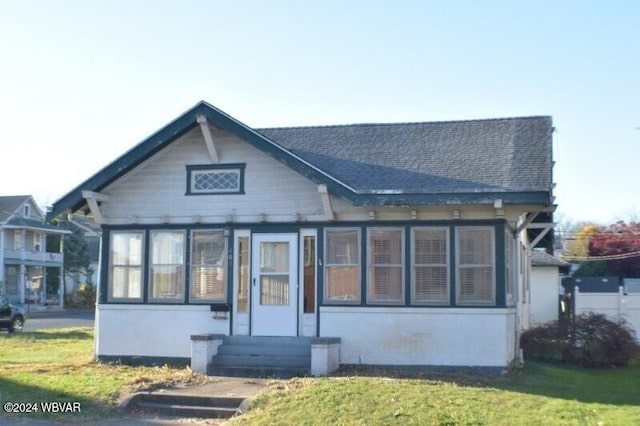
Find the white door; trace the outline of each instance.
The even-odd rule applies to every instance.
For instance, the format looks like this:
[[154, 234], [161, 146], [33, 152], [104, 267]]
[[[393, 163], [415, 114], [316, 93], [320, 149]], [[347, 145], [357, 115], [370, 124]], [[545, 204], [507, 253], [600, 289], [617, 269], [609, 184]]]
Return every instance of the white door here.
[[252, 335], [263, 336], [297, 336], [297, 304], [298, 300], [297, 257], [297, 234], [254, 234], [252, 245], [252, 272], [251, 323]]

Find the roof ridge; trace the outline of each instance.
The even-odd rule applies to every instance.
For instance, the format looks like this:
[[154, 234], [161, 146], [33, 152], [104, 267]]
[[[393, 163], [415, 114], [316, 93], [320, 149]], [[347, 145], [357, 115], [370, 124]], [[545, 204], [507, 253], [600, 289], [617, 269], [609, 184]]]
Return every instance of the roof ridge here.
[[301, 129], [326, 128], [355, 127], [391, 126], [404, 125], [446, 124], [462, 123], [504, 121], [542, 119], [549, 119], [553, 117], [550, 115], [537, 115], [533, 116], [500, 117], [495, 118], [475, 119], [452, 120], [434, 121], [399, 122], [364, 123], [338, 124], [317, 125], [301, 126], [288, 126], [264, 127], [254, 128], [255, 131], [270, 130]]

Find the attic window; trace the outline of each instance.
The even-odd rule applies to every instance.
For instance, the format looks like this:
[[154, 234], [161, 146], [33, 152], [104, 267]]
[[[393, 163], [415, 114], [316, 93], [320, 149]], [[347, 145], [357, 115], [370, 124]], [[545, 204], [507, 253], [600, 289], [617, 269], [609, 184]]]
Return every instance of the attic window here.
[[26, 219], [27, 218], [30, 216], [30, 206], [28, 205], [24, 205], [23, 215]]
[[244, 176], [245, 164], [222, 164], [220, 165], [199, 165], [187, 166], [187, 195], [218, 194], [244, 194]]

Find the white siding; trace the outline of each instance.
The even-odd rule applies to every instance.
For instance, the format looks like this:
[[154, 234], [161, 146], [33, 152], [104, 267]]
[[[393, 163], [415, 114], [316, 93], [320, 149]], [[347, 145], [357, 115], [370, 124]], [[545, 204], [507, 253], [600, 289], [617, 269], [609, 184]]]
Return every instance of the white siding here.
[[214, 319], [209, 305], [200, 306], [156, 305], [109, 305], [101, 304], [97, 306], [96, 317], [96, 339], [97, 345], [96, 352], [97, 356], [132, 356], [189, 358], [191, 347], [190, 336], [194, 334], [229, 334], [229, 320]]
[[320, 335], [327, 337], [341, 337], [340, 362], [346, 364], [460, 366], [507, 367], [514, 358], [515, 309], [480, 309], [378, 308], [348, 307], [320, 307]]
[[530, 319], [532, 325], [538, 325], [558, 319], [559, 287], [559, 278], [558, 267], [550, 266], [533, 266], [531, 276], [531, 290]]
[[245, 194], [205, 195], [185, 195], [187, 182], [186, 165], [211, 164], [201, 133], [197, 128], [176, 141], [104, 190], [111, 197], [102, 209], [109, 223], [189, 223], [198, 219], [205, 223], [225, 223], [233, 214], [235, 222], [260, 222], [262, 213], [268, 222], [292, 222], [297, 220], [296, 214], [303, 215], [306, 220], [322, 220], [323, 214], [321, 200], [315, 183], [228, 132], [214, 130], [213, 135], [220, 157], [220, 163], [246, 163], [245, 178]]

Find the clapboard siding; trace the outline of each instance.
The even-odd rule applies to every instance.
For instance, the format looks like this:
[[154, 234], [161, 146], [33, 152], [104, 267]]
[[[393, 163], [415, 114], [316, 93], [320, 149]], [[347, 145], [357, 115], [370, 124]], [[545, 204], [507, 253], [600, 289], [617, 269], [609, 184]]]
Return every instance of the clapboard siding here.
[[110, 199], [102, 209], [109, 223], [127, 223], [134, 221], [154, 223], [160, 221], [180, 223], [196, 220], [213, 223], [226, 222], [232, 214], [235, 222], [255, 222], [260, 220], [260, 215], [265, 214], [268, 221], [296, 221], [298, 213], [306, 220], [322, 220], [323, 214], [321, 200], [315, 183], [228, 132], [212, 129], [221, 164], [230, 163], [245, 163], [245, 194], [186, 195], [186, 165], [212, 164], [199, 129], [194, 129], [109, 186], [103, 192], [109, 195]]

